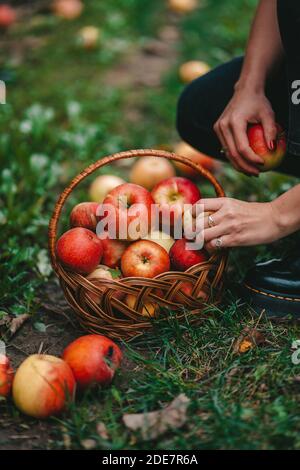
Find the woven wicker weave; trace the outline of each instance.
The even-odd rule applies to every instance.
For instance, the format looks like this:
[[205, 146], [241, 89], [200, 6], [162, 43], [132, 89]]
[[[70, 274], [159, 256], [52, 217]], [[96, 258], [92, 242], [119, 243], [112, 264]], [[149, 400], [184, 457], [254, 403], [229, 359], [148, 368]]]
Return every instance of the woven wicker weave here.
[[[76, 186], [85, 178], [100, 168], [119, 160], [147, 156], [153, 156], [181, 162], [198, 171], [199, 175], [207, 180], [213, 185], [217, 198], [225, 195], [223, 189], [212, 174], [200, 166], [183, 157], [164, 151], [143, 149], [123, 152], [102, 158], [89, 166], [73, 179], [69, 186], [62, 192], [55, 206], [49, 225], [49, 247], [52, 265], [59, 279], [67, 301], [75, 312], [82, 327], [88, 331], [94, 333], [108, 334], [112, 338], [128, 340], [140, 335], [152, 325], [151, 319], [145, 314], [145, 305], [150, 304], [159, 305], [159, 316], [167, 314], [168, 308], [176, 312], [178, 319], [184, 315], [184, 306], [191, 315], [191, 321], [197, 322], [204, 308], [209, 304], [218, 302], [221, 296], [223, 288], [223, 275], [227, 260], [227, 254], [226, 249], [213, 255], [205, 262], [194, 266], [185, 272], [166, 272], [152, 279], [140, 278], [124, 278], [119, 281], [98, 280], [96, 285], [90, 280], [79, 274], [66, 270], [58, 261], [55, 248], [59, 218], [65, 202]], [[116, 299], [116, 293], [133, 294], [136, 298], [135, 309], [129, 308], [123, 301]], [[179, 291], [183, 282], [190, 282], [193, 286], [192, 296], [187, 295]], [[100, 302], [96, 304], [87, 293], [91, 292], [100, 296]]]

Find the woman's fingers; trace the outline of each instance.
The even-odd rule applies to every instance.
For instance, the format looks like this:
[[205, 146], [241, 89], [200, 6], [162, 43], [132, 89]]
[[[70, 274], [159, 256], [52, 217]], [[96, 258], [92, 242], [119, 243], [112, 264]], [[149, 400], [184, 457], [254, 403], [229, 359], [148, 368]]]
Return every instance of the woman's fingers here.
[[192, 213], [194, 217], [196, 217], [200, 216], [206, 212], [215, 212], [222, 208], [226, 199], [228, 199], [224, 197], [219, 197], [221, 198], [205, 198], [201, 199], [193, 206]]
[[272, 150], [275, 148], [275, 144], [277, 135], [277, 129], [276, 127], [274, 113], [270, 112], [265, 112], [265, 113], [261, 115], [261, 122], [264, 129], [264, 133], [267, 144], [270, 150]]
[[232, 241], [232, 237], [229, 235], [223, 235], [213, 240], [212, 240], [207, 243], [205, 243], [205, 249], [210, 253], [212, 253], [221, 250], [219, 249], [229, 248], [235, 245]]
[[264, 163], [264, 160], [259, 156], [251, 149], [247, 135], [247, 122], [237, 121], [232, 127], [234, 137], [237, 149], [240, 155], [250, 163], [254, 164], [256, 170], [256, 165], [260, 165]]

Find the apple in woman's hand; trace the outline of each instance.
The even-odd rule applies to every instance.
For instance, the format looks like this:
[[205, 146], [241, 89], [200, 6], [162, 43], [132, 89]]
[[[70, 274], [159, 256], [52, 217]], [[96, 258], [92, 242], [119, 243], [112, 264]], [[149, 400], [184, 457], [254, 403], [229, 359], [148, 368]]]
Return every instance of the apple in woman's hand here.
[[165, 179], [175, 176], [175, 170], [173, 166], [167, 159], [163, 158], [150, 156], [139, 158], [133, 166], [130, 175], [130, 182], [141, 186], [151, 191], [156, 184]]
[[208, 259], [207, 255], [204, 249], [198, 250], [192, 250], [187, 248], [187, 243], [190, 243], [185, 239], [183, 238], [176, 241], [172, 247], [170, 251], [170, 256], [171, 264], [174, 270], [185, 271], [191, 267], [197, 264], [204, 262]]
[[14, 374], [13, 370], [10, 364], [9, 358], [3, 354], [0, 354], [0, 397], [7, 397], [10, 395], [11, 391]]
[[173, 226], [180, 221], [181, 224], [185, 204], [193, 205], [201, 198], [201, 194], [197, 186], [192, 182], [186, 178], [180, 177], [173, 177], [162, 181], [154, 187], [151, 193], [155, 203], [158, 205], [161, 211], [161, 219], [163, 223], [170, 220], [170, 225]]
[[264, 164], [259, 166], [260, 171], [264, 172], [269, 171], [275, 169], [280, 165], [284, 158], [286, 151], [286, 147], [287, 147], [285, 134], [283, 128], [278, 124], [276, 124], [277, 130], [277, 134], [276, 141], [274, 144], [274, 149], [270, 150], [266, 141], [265, 138], [263, 126], [260, 124], [249, 125], [247, 133], [250, 146], [255, 153], [263, 158]]
[[130, 245], [123, 254], [121, 261], [121, 270], [125, 278], [126, 277], [136, 277], [153, 278], [162, 273], [170, 270], [170, 260], [167, 251], [158, 244], [149, 240], [140, 240]]
[[103, 250], [102, 241], [91, 231], [85, 228], [77, 227], [64, 233], [57, 242], [56, 247], [56, 251], [58, 258], [63, 265], [73, 271], [84, 274], [88, 274], [94, 270], [100, 262], [103, 254]]
[[70, 216], [70, 223], [71, 227], [83, 227], [93, 231], [95, 231], [97, 226], [97, 211], [99, 204], [95, 202], [84, 202], [76, 205], [72, 210]]
[[100, 175], [94, 180], [90, 186], [89, 190], [89, 194], [92, 201], [102, 203], [109, 192], [116, 188], [116, 187], [121, 185], [125, 183], [125, 181], [119, 177], [114, 175]]
[[104, 336], [91, 334], [80, 337], [67, 346], [63, 353], [63, 358], [70, 367], [73, 372], [76, 381], [81, 390], [96, 384], [106, 385], [112, 382], [116, 369], [120, 366], [122, 355], [120, 348], [111, 340]]
[[[95, 286], [99, 288], [102, 293], [103, 293], [108, 289], [102, 281], [105, 280], [111, 281], [115, 280], [117, 281], [121, 279], [121, 272], [117, 270], [110, 269], [109, 267], [103, 265], [99, 265], [96, 269], [87, 276], [87, 279], [91, 281]], [[100, 303], [101, 294], [95, 293], [88, 289], [86, 289], [86, 297], [92, 299], [96, 304]], [[124, 297], [124, 293], [119, 290], [115, 292], [113, 297], [119, 299], [117, 300], [122, 300]]]
[[58, 414], [64, 410], [68, 402], [74, 398], [75, 390], [75, 380], [72, 372], [69, 366], [61, 359], [50, 355], [36, 354], [28, 357], [19, 367], [16, 373], [13, 383], [13, 399], [15, 404], [19, 410], [28, 415], [37, 418], [46, 418], [52, 415]]
[[116, 224], [116, 232], [117, 238], [125, 240], [136, 240], [147, 235], [149, 228], [151, 225], [151, 207], [154, 202], [150, 193], [144, 188], [138, 185], [130, 183], [125, 183], [112, 190], [103, 201], [104, 212], [106, 204], [111, 208], [113, 213], [108, 209], [109, 214], [113, 216]]

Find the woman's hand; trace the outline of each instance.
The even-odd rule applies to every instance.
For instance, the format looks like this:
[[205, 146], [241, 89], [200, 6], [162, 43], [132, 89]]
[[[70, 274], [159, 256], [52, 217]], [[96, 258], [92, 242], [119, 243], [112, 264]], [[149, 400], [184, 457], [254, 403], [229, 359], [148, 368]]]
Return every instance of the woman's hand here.
[[[223, 248], [243, 246], [251, 246], [261, 244], [270, 243], [284, 236], [281, 229], [280, 215], [276, 207], [273, 202], [263, 203], [259, 203], [245, 202], [225, 197], [221, 198], [202, 199], [196, 204], [201, 204], [204, 212], [213, 212], [210, 219], [204, 215], [204, 240], [205, 246], [209, 252], [214, 251], [218, 248]], [[203, 213], [199, 213], [198, 217], [203, 217]]]
[[276, 138], [276, 128], [273, 110], [270, 103], [263, 92], [252, 91], [248, 88], [239, 89], [237, 84], [236, 91], [232, 99], [214, 126], [214, 129], [223, 147], [227, 157], [236, 169], [249, 175], [259, 176], [259, 164], [263, 164], [263, 159], [254, 153], [249, 145], [247, 134], [247, 127], [249, 123], [261, 123], [264, 129], [265, 137], [271, 151], [274, 149], [274, 142]]

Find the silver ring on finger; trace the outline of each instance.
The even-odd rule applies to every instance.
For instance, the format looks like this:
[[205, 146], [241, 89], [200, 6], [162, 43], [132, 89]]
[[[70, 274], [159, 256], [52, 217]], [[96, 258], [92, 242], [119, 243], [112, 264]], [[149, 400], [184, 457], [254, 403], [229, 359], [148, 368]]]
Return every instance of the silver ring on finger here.
[[212, 215], [209, 215], [208, 218], [208, 226], [211, 228], [215, 226], [216, 225], [214, 219]]
[[215, 242], [215, 245], [218, 250], [222, 249], [224, 246], [223, 247], [223, 242], [222, 237], [218, 238], [217, 238]]

